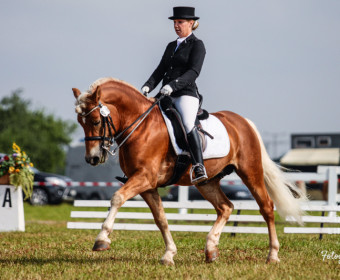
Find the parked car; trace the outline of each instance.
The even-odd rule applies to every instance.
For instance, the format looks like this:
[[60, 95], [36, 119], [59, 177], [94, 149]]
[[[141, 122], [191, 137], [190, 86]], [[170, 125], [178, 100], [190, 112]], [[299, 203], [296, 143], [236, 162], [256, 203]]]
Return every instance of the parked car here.
[[[30, 167], [34, 174], [34, 184], [32, 196], [30, 197], [29, 202], [34, 205], [57, 204], [63, 202], [63, 196], [67, 186], [67, 182], [73, 181], [68, 177], [62, 175], [42, 172], [35, 168]], [[0, 159], [4, 157], [6, 154], [0, 152]]]
[[36, 205], [57, 204], [63, 202], [63, 195], [67, 188], [67, 183], [72, 181], [72, 179], [68, 177], [62, 175], [42, 172], [35, 168], [31, 168], [34, 173], [34, 180], [35, 184], [34, 186], [32, 195], [29, 201], [32, 205]]
[[63, 199], [66, 201], [71, 202], [75, 200], [111, 200], [112, 197], [115, 192], [120, 189], [120, 186], [107, 186], [103, 187], [97, 186], [69, 186], [65, 191]]
[[[244, 184], [230, 185], [223, 184], [223, 182], [221, 182], [221, 189], [230, 200], [252, 200], [254, 199], [251, 193], [248, 189]], [[198, 190], [195, 186], [189, 186], [189, 190], [188, 199], [191, 200], [204, 200], [204, 199]], [[178, 201], [178, 187], [172, 187], [166, 196], [161, 198], [164, 201]]]

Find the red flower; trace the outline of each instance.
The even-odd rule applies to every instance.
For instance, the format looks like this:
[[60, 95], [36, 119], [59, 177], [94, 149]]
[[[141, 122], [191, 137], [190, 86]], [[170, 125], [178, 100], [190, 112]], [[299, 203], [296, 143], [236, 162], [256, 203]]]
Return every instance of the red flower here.
[[5, 154], [4, 159], [5, 161], [9, 161], [9, 157], [6, 155]]

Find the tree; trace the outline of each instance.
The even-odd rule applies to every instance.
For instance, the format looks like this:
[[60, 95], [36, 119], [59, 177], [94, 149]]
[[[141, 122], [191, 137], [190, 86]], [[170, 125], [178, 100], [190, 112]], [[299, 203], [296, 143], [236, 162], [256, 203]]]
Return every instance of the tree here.
[[67, 122], [56, 118], [50, 114], [46, 114], [42, 109], [38, 110], [30, 110], [30, 101], [22, 99], [20, 95], [22, 90], [18, 89], [9, 96], [3, 98], [0, 102], [0, 152], [7, 153], [11, 151], [12, 143], [15, 142], [27, 153], [36, 167], [43, 171], [61, 173], [64, 171], [65, 163], [65, 147], [70, 144], [72, 134], [76, 128], [76, 124]]

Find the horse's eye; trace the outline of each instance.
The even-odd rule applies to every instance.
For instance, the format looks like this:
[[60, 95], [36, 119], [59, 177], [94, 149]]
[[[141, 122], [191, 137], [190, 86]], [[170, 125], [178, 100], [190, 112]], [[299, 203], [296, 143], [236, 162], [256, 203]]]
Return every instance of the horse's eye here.
[[96, 126], [97, 126], [102, 122], [99, 120], [97, 121], [93, 121], [93, 125]]

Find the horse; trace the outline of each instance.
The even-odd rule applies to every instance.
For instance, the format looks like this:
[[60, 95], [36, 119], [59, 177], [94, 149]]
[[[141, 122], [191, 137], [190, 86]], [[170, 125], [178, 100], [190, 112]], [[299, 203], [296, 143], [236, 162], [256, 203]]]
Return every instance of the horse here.
[[[126, 82], [113, 78], [101, 78], [92, 83], [87, 91], [82, 92], [76, 88], [71, 89], [76, 99], [75, 103], [78, 123], [82, 126], [85, 136], [85, 161], [94, 166], [105, 163], [110, 153], [109, 147], [114, 139], [119, 147], [119, 160], [122, 171], [128, 178], [127, 182], [114, 194], [111, 200], [111, 207], [93, 246], [93, 251], [104, 251], [110, 248], [111, 241], [109, 236], [113, 229], [115, 218], [120, 207], [128, 200], [140, 194], [150, 208], [156, 223], [163, 237], [165, 245], [165, 252], [160, 261], [163, 265], [173, 265], [177, 249], [169, 229], [161, 199], [158, 193], [157, 188], [167, 183], [174, 172], [176, 155], [171, 144], [167, 128], [155, 98], [147, 98], [134, 87]], [[204, 252], [206, 262], [214, 262], [219, 256], [218, 244], [223, 228], [233, 210], [233, 204], [220, 189], [221, 172], [231, 168], [235, 171], [249, 189], [259, 206], [262, 215], [267, 224], [269, 237], [269, 251], [266, 263], [276, 263], [280, 261], [278, 256], [279, 246], [274, 219], [274, 203], [281, 217], [293, 216], [297, 222], [302, 223], [301, 217], [303, 213], [300, 207], [300, 202], [307, 199], [293, 183], [289, 181], [280, 167], [272, 161], [267, 153], [259, 132], [253, 122], [231, 111], [220, 111], [212, 114], [220, 120], [227, 129], [230, 140], [230, 150], [227, 156], [205, 160], [208, 179], [206, 184], [195, 185], [204, 198], [212, 204], [216, 211], [217, 218], [207, 236]], [[191, 185], [189, 170], [190, 165], [178, 181], [176, 185]], [[145, 121], [135, 123], [143, 115]], [[107, 137], [105, 133], [109, 133], [112, 137]], [[148, 110], [148, 115], [143, 114]]]

